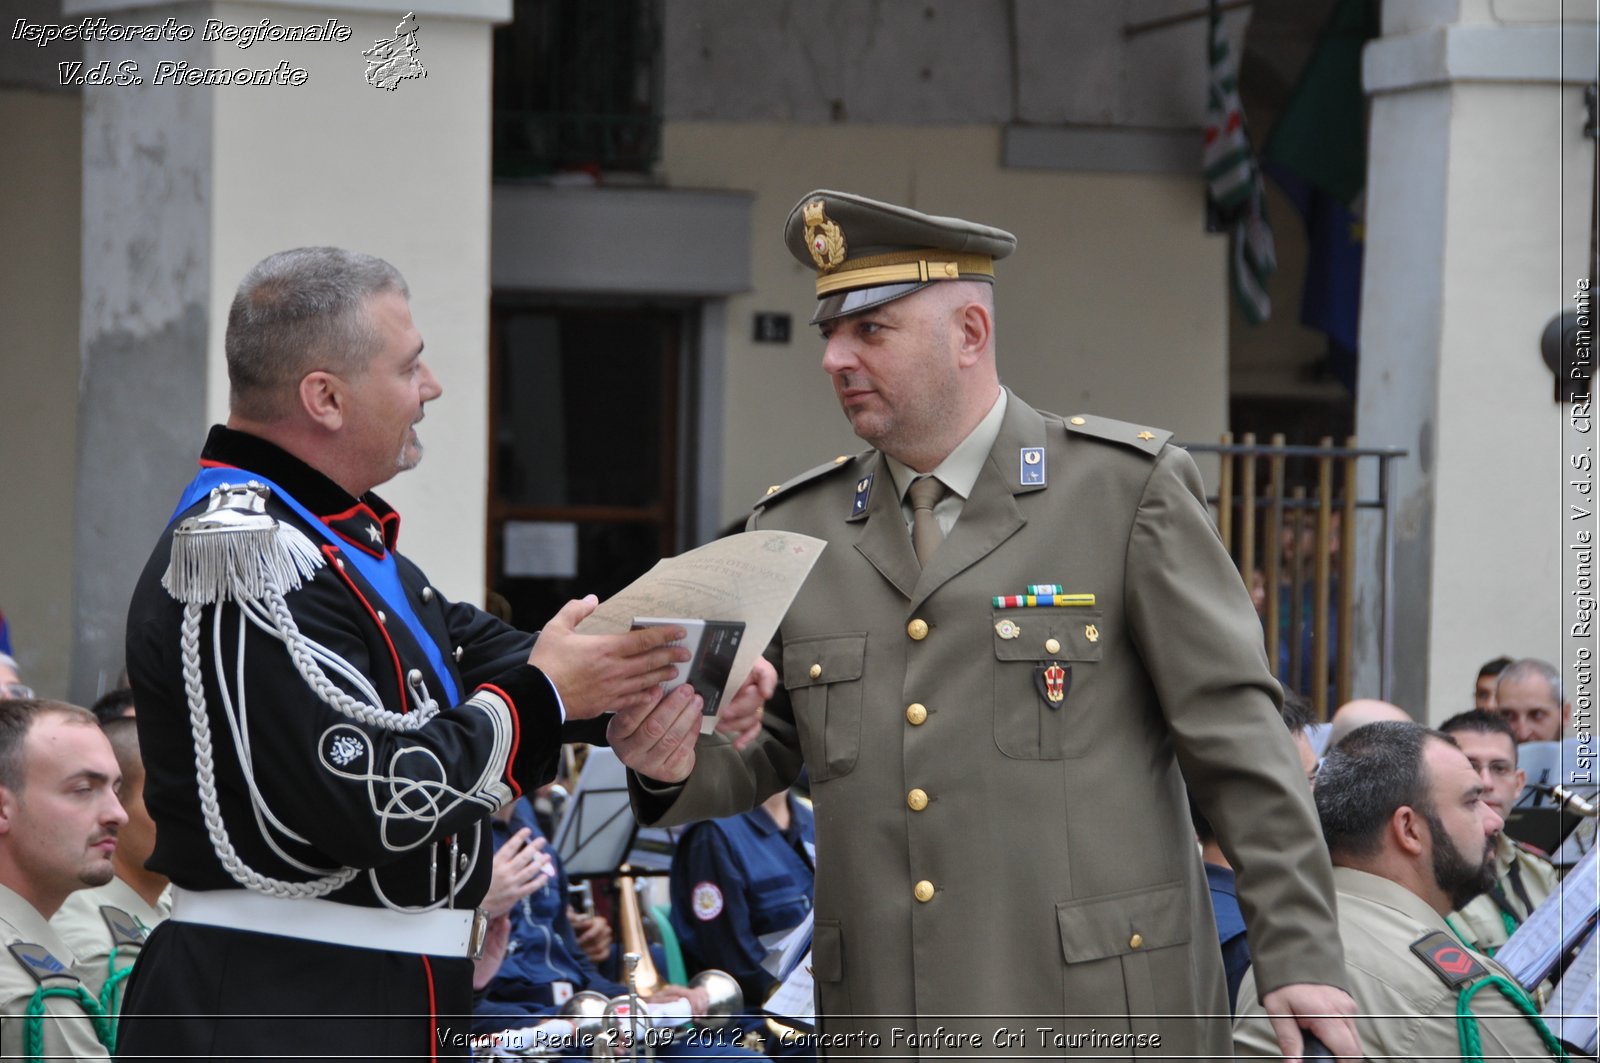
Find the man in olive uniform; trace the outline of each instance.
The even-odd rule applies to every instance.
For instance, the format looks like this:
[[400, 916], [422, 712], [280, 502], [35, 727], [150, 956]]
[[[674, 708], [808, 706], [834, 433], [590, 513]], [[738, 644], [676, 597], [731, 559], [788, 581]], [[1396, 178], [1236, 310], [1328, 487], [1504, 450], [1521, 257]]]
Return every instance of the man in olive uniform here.
[[[123, 984], [150, 930], [169, 916], [172, 909], [168, 877], [144, 866], [154, 849], [155, 826], [143, 802], [144, 773], [134, 718], [125, 717], [106, 721], [100, 725], [115, 754], [122, 781], [119, 797], [128, 818], [118, 836], [113, 859], [114, 876], [106, 883], [72, 892], [52, 918], [50, 923], [76, 957], [85, 985], [115, 1018]], [[111, 991], [105, 989], [108, 979], [112, 981]]]
[[762, 738], [740, 755], [718, 741], [656, 753], [646, 739], [612, 741], [635, 772], [635, 805], [648, 823], [731, 815], [786, 787], [805, 764], [812, 779], [818, 849], [813, 960], [824, 1049], [849, 1053], [1227, 1055], [1231, 1032], [1216, 933], [1184, 799], [1185, 776], [1235, 868], [1253, 950], [1288, 1052], [1298, 1053], [1297, 1015], [1342, 1056], [1358, 1056], [1334, 925], [1331, 874], [1293, 745], [1277, 716], [1281, 691], [1269, 672], [1249, 594], [1214, 531], [1194, 463], [1159, 430], [1085, 415], [1065, 418], [1037, 411], [1000, 386], [995, 360], [994, 263], [1015, 247], [1011, 233], [838, 192], [817, 190], [797, 203], [785, 227], [788, 250], [815, 272], [824, 369], [856, 434], [873, 446], [772, 488], [749, 525], [799, 531], [830, 541], [767, 653], [782, 674]]
[[[0, 961], [0, 1054], [7, 1058], [106, 1059], [109, 1030], [92, 995], [81, 985], [75, 957], [47, 922], [73, 890], [105, 884], [113, 876], [112, 854], [125, 814], [115, 794], [120, 778], [116, 760], [92, 713], [80, 707], [37, 699], [0, 700], [0, 934], [7, 953]], [[44, 1014], [36, 1019], [25, 1017], [34, 1001], [42, 1001]]]
[[[1363, 1049], [1372, 1059], [1441, 1059], [1470, 1057], [1531, 1061], [1557, 1058], [1554, 1042], [1516, 982], [1490, 958], [1462, 944], [1446, 924], [1445, 914], [1487, 888], [1493, 879], [1493, 841], [1503, 822], [1483, 797], [1484, 785], [1452, 738], [1414, 723], [1382, 722], [1358, 729], [1331, 751], [1319, 770], [1315, 798], [1338, 886], [1339, 925]], [[1241, 987], [1235, 1041], [1239, 1057], [1276, 1059], [1276, 1046], [1256, 994], [1253, 975], [1247, 975]]]
[[[1449, 916], [1451, 923], [1460, 935], [1477, 950], [1492, 956], [1535, 909], [1558, 889], [1560, 877], [1554, 866], [1533, 848], [1501, 832], [1495, 837], [1494, 858], [1495, 884]], [[1504, 820], [1523, 789], [1527, 775], [1519, 768], [1517, 743], [1510, 725], [1494, 712], [1475, 710], [1456, 715], [1440, 725], [1440, 731], [1451, 736], [1467, 757], [1484, 787], [1483, 801]]]

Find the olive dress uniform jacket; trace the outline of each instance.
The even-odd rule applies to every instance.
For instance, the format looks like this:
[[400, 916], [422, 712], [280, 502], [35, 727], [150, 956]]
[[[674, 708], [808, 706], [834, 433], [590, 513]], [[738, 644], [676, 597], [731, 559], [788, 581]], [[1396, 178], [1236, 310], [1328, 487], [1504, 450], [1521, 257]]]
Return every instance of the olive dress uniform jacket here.
[[[768, 650], [782, 677], [760, 740], [740, 755], [714, 736], [702, 737], [695, 771], [681, 788], [635, 779], [635, 803], [646, 822], [679, 822], [746, 809], [809, 768], [816, 816], [817, 858], [813, 968], [825, 1047], [845, 1051], [1099, 1052], [1103, 1055], [1228, 1054], [1229, 1012], [1207, 887], [1184, 798], [1185, 776], [1238, 874], [1239, 896], [1264, 984], [1344, 982], [1333, 918], [1330, 869], [1303, 774], [1278, 712], [1280, 689], [1267, 668], [1259, 623], [1238, 573], [1219, 542], [1193, 461], [1154, 432], [1096, 418], [1059, 419], [1011, 397], [986, 463], [948, 536], [920, 570], [884, 457], [873, 451], [808, 474], [771, 494], [749, 524], [816, 535], [829, 542]], [[1044, 582], [1096, 598], [1092, 608], [997, 608], [992, 600]], [[1062, 702], [1047, 701], [1042, 673], [1050, 661], [1071, 669]]]
[[[1386, 878], [1350, 868], [1335, 868], [1339, 924], [1356, 1012], [1356, 1025], [1365, 1057], [1375, 1060], [1460, 1059], [1462, 1046], [1458, 1030], [1457, 1003], [1462, 988], [1495, 974], [1514, 980], [1491, 959], [1460, 944], [1441, 916], [1412, 891]], [[1473, 994], [1471, 1008], [1476, 1017], [1484, 1060], [1515, 1060], [1521, 1063], [1553, 1059], [1532, 1022], [1491, 985]], [[1239, 1058], [1281, 1059], [1268, 1019], [1259, 1003], [1253, 974], [1247, 974], [1240, 991], [1235, 1043]], [[1446, 971], [1434, 968], [1411, 946], [1426, 939], [1434, 942]]]
[[[316, 528], [274, 491], [266, 513], [304, 532], [326, 563], [283, 599], [302, 634], [347, 661], [376, 690], [380, 709], [416, 712], [416, 680], [441, 702], [442, 712], [414, 732], [384, 729], [336, 712], [306, 683], [281, 640], [242, 620], [237, 604], [203, 607], [198, 662], [206, 699], [221, 820], [245, 865], [278, 879], [303, 882], [317, 877], [303, 868], [355, 868], [358, 874], [326, 899], [359, 907], [438, 905], [471, 911], [487, 890], [493, 853], [489, 812], [552, 775], [561, 737], [561, 712], [551, 683], [526, 660], [534, 638], [469, 605], [447, 601], [412, 562], [395, 552], [400, 587], [462, 700], [451, 708], [441, 670], [352, 559], [355, 552], [394, 553], [400, 517], [374, 494], [354, 499], [321, 473], [259, 437], [217, 426], [207, 441], [201, 464], [236, 469], [238, 484], [257, 476], [274, 483], [327, 526]], [[181, 895], [173, 917], [153, 931], [129, 982], [118, 1052], [157, 1056], [465, 1056], [471, 1009], [470, 959], [419, 954], [397, 939], [386, 948], [361, 948], [184, 921]], [[184, 891], [240, 890], [214, 849], [202, 810], [180, 640], [184, 606], [162, 586], [174, 533], [166, 529], [135, 589], [127, 629], [127, 662], [137, 703], [147, 808], [159, 827], [150, 866]], [[250, 784], [296, 840], [263, 826], [250, 801]], [[246, 720], [248, 763], [233, 738], [226, 705]], [[329, 667], [341, 690], [363, 696]], [[242, 680], [237, 673], [239, 639], [245, 643]]]
[[[81, 989], [80, 973], [73, 954], [37, 909], [15, 892], [0, 885], [0, 943], [7, 951], [0, 959], [0, 1055], [7, 1059], [24, 1059], [26, 1016], [29, 1004], [39, 989]], [[43, 1060], [104, 1060], [110, 1058], [83, 1006], [76, 999], [52, 994], [43, 1000], [44, 1014], [41, 1018]]]

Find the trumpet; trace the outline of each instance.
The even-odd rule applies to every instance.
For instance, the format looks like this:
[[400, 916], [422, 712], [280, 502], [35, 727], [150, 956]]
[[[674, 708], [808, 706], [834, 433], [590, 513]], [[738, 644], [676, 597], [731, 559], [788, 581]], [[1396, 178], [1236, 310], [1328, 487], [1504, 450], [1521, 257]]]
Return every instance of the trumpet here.
[[619, 871], [616, 881], [617, 893], [617, 927], [625, 964], [627, 955], [635, 956], [633, 975], [636, 982], [636, 993], [647, 996], [664, 982], [657, 972], [650, 957], [649, 942], [644, 929], [637, 888], [631, 867], [624, 865]]
[[560, 1006], [558, 1017], [525, 1028], [507, 1031], [493, 1037], [492, 1058], [537, 1059], [556, 1059], [570, 1046], [585, 1050], [593, 1048], [598, 1059], [609, 1060], [614, 1058], [609, 1051], [605, 1013], [609, 1002], [603, 994], [586, 990], [577, 993]]
[[691, 978], [690, 988], [705, 989], [710, 999], [705, 1017], [694, 1019], [689, 1001], [679, 1000], [652, 1004], [636, 995], [620, 995], [610, 999], [592, 990], [579, 991], [562, 1005], [557, 1018], [505, 1034], [496, 1058], [551, 1059], [574, 1047], [605, 1063], [634, 1058], [642, 1045], [645, 1058], [651, 1058], [657, 1037], [648, 1031], [681, 1028], [692, 1024], [704, 1029], [721, 1029], [744, 1010], [743, 995], [736, 980], [724, 972], [712, 969]]
[[[720, 1029], [744, 1011], [744, 998], [738, 982], [725, 972], [711, 968], [690, 979], [689, 988], [705, 990], [709, 999], [705, 1014], [696, 1019], [689, 1001], [683, 999], [657, 1003], [641, 999], [636, 992], [612, 998], [605, 1010], [605, 1033], [602, 1040], [609, 1043], [618, 1057], [633, 1054], [642, 1045], [645, 1059], [653, 1058], [653, 1048], [658, 1038], [647, 1031], [682, 1028], [692, 1025], [702, 1029]], [[628, 965], [634, 954], [624, 955], [624, 964]]]

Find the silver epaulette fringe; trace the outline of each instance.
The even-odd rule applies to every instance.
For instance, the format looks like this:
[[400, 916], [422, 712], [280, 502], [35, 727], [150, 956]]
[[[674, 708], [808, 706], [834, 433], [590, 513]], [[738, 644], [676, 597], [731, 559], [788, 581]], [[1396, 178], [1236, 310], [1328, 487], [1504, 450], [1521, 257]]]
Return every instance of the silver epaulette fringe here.
[[212, 490], [206, 512], [183, 520], [174, 531], [169, 565], [161, 583], [173, 598], [186, 604], [204, 605], [228, 601], [251, 601], [266, 598], [270, 589], [282, 594], [298, 589], [325, 562], [304, 532], [265, 513], [265, 503], [271, 489], [253, 480], [244, 485], [224, 485]]

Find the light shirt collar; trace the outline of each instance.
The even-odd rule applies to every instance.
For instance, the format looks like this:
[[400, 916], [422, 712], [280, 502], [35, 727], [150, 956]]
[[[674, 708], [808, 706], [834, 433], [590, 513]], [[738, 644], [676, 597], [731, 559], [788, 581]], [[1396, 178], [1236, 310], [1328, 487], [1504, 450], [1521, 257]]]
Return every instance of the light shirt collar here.
[[[929, 475], [935, 476], [956, 496], [965, 501], [969, 496], [999, 435], [1007, 404], [1007, 392], [1002, 386], [990, 410], [968, 435]], [[912, 481], [922, 475], [886, 453], [885, 458], [896, 488], [898, 498], [904, 506], [907, 492]]]

